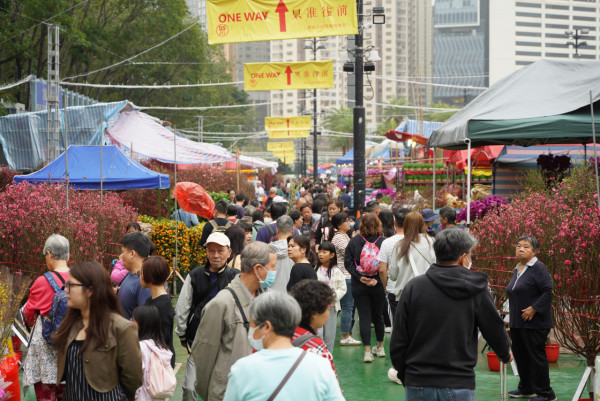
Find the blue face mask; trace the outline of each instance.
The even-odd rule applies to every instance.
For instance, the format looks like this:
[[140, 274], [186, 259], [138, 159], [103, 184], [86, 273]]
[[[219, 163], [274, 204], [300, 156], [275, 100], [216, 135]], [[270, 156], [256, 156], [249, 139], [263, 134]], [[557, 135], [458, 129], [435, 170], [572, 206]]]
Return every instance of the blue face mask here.
[[353, 221], [349, 223], [350, 227], [350, 228], [354, 228], [355, 224], [355, 222]]
[[273, 284], [276, 278], [277, 271], [275, 270], [271, 271], [267, 271], [264, 267], [261, 266], [267, 273], [266, 277], [264, 281], [260, 280], [260, 277], [256, 276], [259, 278], [260, 285], [262, 289], [266, 289], [271, 287]]

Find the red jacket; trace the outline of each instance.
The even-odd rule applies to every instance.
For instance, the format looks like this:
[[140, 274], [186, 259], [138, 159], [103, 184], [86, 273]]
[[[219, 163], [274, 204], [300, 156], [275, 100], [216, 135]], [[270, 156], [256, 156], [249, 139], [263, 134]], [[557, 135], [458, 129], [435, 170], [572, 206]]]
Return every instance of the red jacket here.
[[[28, 325], [33, 326], [38, 314], [42, 316], [47, 316], [51, 308], [53, 298], [55, 293], [46, 278], [42, 275], [36, 279], [31, 287], [29, 297], [24, 307], [23, 314]], [[52, 275], [59, 286], [62, 287], [62, 282], [56, 277], [56, 273], [60, 274], [65, 281], [66, 282], [69, 277], [69, 272], [53, 272]]]

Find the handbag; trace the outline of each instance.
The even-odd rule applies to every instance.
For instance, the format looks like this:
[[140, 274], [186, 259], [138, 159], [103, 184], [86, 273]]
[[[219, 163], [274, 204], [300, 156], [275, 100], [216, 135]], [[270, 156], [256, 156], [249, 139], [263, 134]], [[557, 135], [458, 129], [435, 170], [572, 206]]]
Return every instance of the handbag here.
[[152, 398], [161, 399], [171, 398], [174, 394], [176, 386], [176, 377], [173, 369], [170, 364], [162, 360], [155, 352], [151, 350], [150, 355], [146, 390]]

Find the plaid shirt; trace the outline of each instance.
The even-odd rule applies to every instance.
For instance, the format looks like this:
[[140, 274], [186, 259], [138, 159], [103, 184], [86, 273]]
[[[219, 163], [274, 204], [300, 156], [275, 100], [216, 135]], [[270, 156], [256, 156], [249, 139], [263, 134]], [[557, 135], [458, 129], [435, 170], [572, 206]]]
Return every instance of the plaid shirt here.
[[[311, 339], [302, 346], [303, 350], [314, 353], [323, 357], [329, 360], [332, 368], [337, 378], [337, 374], [334, 367], [333, 358], [332, 354], [328, 350], [323, 340], [319, 336]], [[292, 341], [301, 336], [308, 333], [313, 335], [313, 333], [299, 326], [295, 330]]]

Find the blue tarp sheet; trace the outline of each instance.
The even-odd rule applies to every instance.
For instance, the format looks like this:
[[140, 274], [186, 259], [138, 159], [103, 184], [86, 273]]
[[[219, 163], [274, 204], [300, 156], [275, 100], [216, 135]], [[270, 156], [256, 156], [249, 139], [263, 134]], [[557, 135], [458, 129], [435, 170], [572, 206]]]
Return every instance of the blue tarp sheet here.
[[[148, 169], [137, 162], [132, 160], [125, 155], [114, 145], [100, 147], [100, 146], [72, 146], [67, 149], [68, 159], [69, 185], [75, 189], [100, 189], [101, 179], [104, 190], [112, 190], [169, 188], [169, 175], [160, 174]], [[25, 181], [33, 183], [52, 182], [64, 182], [66, 178], [65, 169], [65, 152], [54, 161], [40, 170], [31, 174], [13, 177], [16, 183]], [[101, 173], [101, 159], [103, 160]]]
[[[335, 160], [337, 165], [342, 164], [353, 164], [354, 160], [354, 149], [352, 148], [343, 156], [339, 159]], [[367, 141], [365, 142], [366, 146], [376, 145], [376, 143], [374, 142]]]

